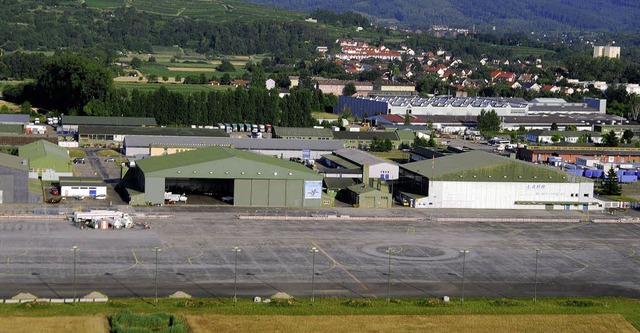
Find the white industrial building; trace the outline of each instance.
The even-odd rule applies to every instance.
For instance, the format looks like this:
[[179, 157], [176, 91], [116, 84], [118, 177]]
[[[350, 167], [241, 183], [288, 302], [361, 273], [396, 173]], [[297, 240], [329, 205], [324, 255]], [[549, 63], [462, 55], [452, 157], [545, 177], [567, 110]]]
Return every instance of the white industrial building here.
[[594, 183], [589, 179], [544, 166], [533, 164], [479, 151], [472, 151], [454, 155], [406, 164], [400, 166], [400, 181], [396, 188], [400, 191], [400, 199], [408, 201], [412, 207], [419, 208], [503, 209], [603, 210], [602, 202], [594, 198]]
[[103, 182], [101, 178], [98, 178], [60, 177], [59, 183], [60, 185], [60, 195], [64, 197], [102, 198], [106, 198], [107, 190], [107, 185]]
[[399, 168], [398, 164], [389, 161], [375, 156], [361, 150], [348, 148], [333, 151], [333, 155], [352, 163], [359, 168], [363, 170], [364, 178], [378, 178], [388, 180], [397, 180], [399, 176]]

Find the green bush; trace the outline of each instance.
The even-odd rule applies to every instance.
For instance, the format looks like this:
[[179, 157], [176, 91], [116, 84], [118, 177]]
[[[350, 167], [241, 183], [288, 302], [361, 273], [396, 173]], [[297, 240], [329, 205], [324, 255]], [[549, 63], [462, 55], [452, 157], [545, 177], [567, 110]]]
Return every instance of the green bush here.
[[204, 307], [215, 306], [223, 305], [224, 304], [219, 301], [215, 300], [183, 300], [185, 301], [181, 301], [176, 304], [177, 307], [192, 308]]
[[416, 305], [428, 307], [434, 307], [449, 306], [452, 304], [449, 302], [444, 302], [443, 300], [434, 298], [426, 298], [428, 299], [424, 299], [417, 301]]
[[574, 307], [590, 307], [595, 306], [600, 304], [596, 302], [591, 300], [565, 300], [559, 302], [559, 305], [563, 306]]
[[521, 303], [515, 300], [506, 299], [502, 298], [504, 299], [499, 299], [491, 301], [487, 304], [494, 306], [517, 306]]
[[372, 305], [372, 302], [368, 300], [364, 299], [349, 299], [342, 303], [343, 305], [353, 307], [368, 307]]
[[152, 332], [161, 333], [180, 333], [185, 332], [184, 324], [178, 319], [174, 315], [170, 315], [165, 313], [145, 314], [135, 314], [128, 310], [125, 310], [116, 314], [109, 318], [112, 333], [148, 333]]

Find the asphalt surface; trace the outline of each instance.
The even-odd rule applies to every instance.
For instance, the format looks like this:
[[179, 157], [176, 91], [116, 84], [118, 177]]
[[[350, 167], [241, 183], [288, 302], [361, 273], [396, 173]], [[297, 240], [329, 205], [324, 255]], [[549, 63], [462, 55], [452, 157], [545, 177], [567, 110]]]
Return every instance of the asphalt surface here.
[[[239, 297], [268, 297], [279, 291], [298, 297], [310, 297], [314, 258], [310, 248], [315, 246], [319, 250], [315, 255], [315, 297], [369, 297], [386, 298], [389, 291], [391, 297], [460, 297], [463, 288], [462, 269], [464, 259], [464, 297], [533, 297], [536, 284], [536, 249], [539, 249], [537, 271], [537, 297], [612, 296], [640, 297], [640, 224], [553, 223], [541, 222], [531, 223], [437, 222], [437, 216], [505, 217], [514, 215], [541, 218], [565, 218], [573, 220], [583, 216], [578, 212], [525, 211], [434, 211], [407, 209], [385, 210], [332, 209], [326, 210], [239, 209], [232, 207], [175, 207], [128, 208], [132, 214], [171, 215], [175, 217], [153, 218], [136, 217], [135, 222], [151, 224], [152, 229], [116, 230], [81, 230], [67, 220], [55, 219], [57, 212], [50, 209], [44, 212], [52, 217], [41, 216], [14, 219], [0, 218], [0, 298], [8, 298], [20, 292], [29, 292], [39, 297], [73, 297], [74, 256], [71, 247], [76, 244], [76, 293], [80, 296], [96, 290], [113, 297], [151, 297], [155, 294], [156, 246], [162, 249], [158, 254], [158, 295], [163, 298], [179, 290], [196, 296], [211, 297], [231, 297], [234, 289], [234, 245], [242, 249], [237, 256], [237, 290]], [[332, 220], [331, 215], [370, 216], [373, 220], [363, 221]], [[238, 215], [261, 216], [267, 215], [282, 216], [279, 220], [238, 219]], [[379, 216], [406, 219], [398, 221], [372, 221]], [[294, 220], [297, 216], [315, 217], [311, 221]], [[463, 259], [462, 248], [469, 251]]]

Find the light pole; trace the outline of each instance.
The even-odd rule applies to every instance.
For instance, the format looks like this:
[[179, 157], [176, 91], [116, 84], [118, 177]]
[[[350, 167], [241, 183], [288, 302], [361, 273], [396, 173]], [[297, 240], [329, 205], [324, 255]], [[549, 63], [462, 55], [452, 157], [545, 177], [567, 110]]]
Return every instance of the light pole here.
[[312, 254], [312, 267], [311, 286], [311, 302], [312, 306], [314, 304], [315, 288], [315, 257], [318, 250], [316, 247], [313, 247], [309, 250]]
[[233, 298], [234, 308], [237, 304], [237, 256], [240, 251], [241, 253], [241, 248], [240, 248], [236, 246], [231, 249], [234, 253], [234, 294]]
[[77, 296], [76, 291], [76, 285], [77, 265], [77, 254], [78, 246], [74, 245], [72, 248], [74, 260], [73, 263], [73, 303], [75, 304]]
[[464, 288], [465, 274], [466, 258], [466, 254], [470, 252], [466, 249], [464, 249], [459, 252], [463, 255], [462, 275], [461, 284], [461, 292], [460, 305], [462, 305], [464, 301]]
[[534, 283], [534, 294], [533, 303], [536, 304], [537, 298], [537, 294], [538, 274], [538, 260], [540, 249], [536, 248], [535, 251], [535, 264]]
[[158, 253], [162, 251], [162, 249], [158, 247], [154, 247], [153, 250], [155, 253], [155, 280], [154, 278], [155, 284], [155, 293], [154, 306], [158, 307], [157, 306], [158, 300]]
[[387, 296], [386, 301], [388, 305], [390, 302], [390, 296], [391, 276], [391, 253], [393, 252], [393, 248], [392, 247], [388, 247], [388, 248], [386, 251], [388, 255], [388, 271], [387, 292]]

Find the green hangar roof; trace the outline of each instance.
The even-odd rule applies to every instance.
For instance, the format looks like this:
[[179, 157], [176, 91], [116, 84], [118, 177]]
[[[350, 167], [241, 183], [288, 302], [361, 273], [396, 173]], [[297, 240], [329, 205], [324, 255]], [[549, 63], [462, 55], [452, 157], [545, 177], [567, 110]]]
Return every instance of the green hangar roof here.
[[71, 171], [70, 159], [66, 148], [64, 148], [44, 140], [41, 140], [19, 147], [19, 157], [28, 159], [30, 163], [30, 167], [36, 169], [45, 169], [49, 168], [54, 169], [58, 172], [64, 172]]
[[3, 153], [0, 153], [0, 167], [5, 167], [13, 169], [24, 170], [29, 170], [29, 164], [27, 159], [25, 164], [24, 162], [25, 160], [26, 159], [15, 156]]
[[209, 147], [180, 153], [143, 159], [136, 162], [145, 175], [153, 177], [194, 178], [209, 178], [270, 179], [300, 179], [321, 180], [322, 176], [301, 164], [268, 156], [226, 147]]
[[577, 176], [549, 167], [536, 165], [531, 163], [512, 159], [481, 151], [472, 151], [444, 157], [401, 165], [400, 168], [435, 181], [461, 181], [494, 182], [586, 182], [591, 180]]

